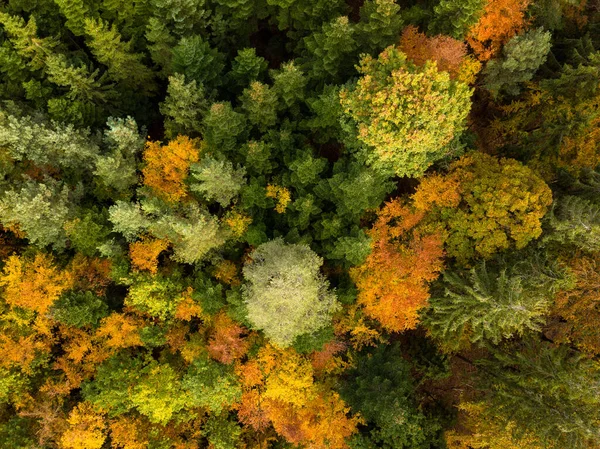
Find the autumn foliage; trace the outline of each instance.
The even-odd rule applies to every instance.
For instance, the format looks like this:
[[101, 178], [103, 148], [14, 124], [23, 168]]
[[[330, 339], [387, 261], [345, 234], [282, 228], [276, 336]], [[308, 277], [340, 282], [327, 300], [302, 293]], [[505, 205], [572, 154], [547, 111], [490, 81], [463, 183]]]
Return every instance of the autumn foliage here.
[[430, 38], [426, 34], [419, 32], [415, 26], [409, 26], [404, 29], [399, 43], [399, 47], [407, 56], [410, 61], [419, 66], [423, 66], [428, 61], [435, 61], [437, 65], [438, 70], [448, 72], [453, 79], [457, 79], [468, 84], [474, 81], [475, 76], [479, 70], [481, 64], [477, 62], [467, 55], [467, 47], [465, 43], [449, 36], [439, 35]]
[[497, 54], [505, 43], [525, 28], [527, 21], [525, 16], [525, 12], [530, 2], [529, 0], [489, 0], [483, 14], [475, 25], [470, 30], [467, 36], [466, 40], [477, 56], [482, 61], [488, 60]]
[[388, 203], [379, 211], [377, 219], [370, 233], [373, 243], [372, 251], [363, 265], [351, 270], [350, 273], [359, 290], [358, 300], [367, 315], [379, 321], [384, 328], [397, 332], [416, 327], [418, 320], [418, 311], [425, 306], [429, 297], [428, 284], [437, 278], [443, 267], [443, 237], [440, 229], [418, 227], [425, 216], [424, 212], [415, 210], [399, 198]]
[[146, 164], [142, 171], [143, 175], [144, 184], [152, 189], [155, 194], [171, 202], [176, 202], [183, 198], [187, 193], [187, 188], [183, 182], [188, 175], [191, 164], [198, 161], [199, 155], [199, 151], [197, 147], [197, 142], [185, 136], [179, 136], [175, 140], [171, 141], [166, 145], [162, 146], [160, 142], [147, 142], [144, 154], [144, 160]]

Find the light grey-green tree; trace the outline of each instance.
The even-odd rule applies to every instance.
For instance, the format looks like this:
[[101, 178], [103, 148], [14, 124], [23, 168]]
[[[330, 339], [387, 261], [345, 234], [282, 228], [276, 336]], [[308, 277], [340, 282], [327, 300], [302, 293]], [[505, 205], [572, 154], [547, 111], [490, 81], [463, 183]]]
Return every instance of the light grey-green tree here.
[[249, 322], [257, 329], [261, 329], [273, 343], [282, 347], [290, 346], [296, 337], [318, 331], [329, 323], [332, 315], [339, 307], [335, 295], [329, 288], [328, 282], [319, 270], [323, 260], [305, 244], [287, 244], [280, 238], [260, 245], [250, 255], [250, 262], [243, 267], [243, 274], [246, 282], [243, 288], [243, 295], [247, 308]]

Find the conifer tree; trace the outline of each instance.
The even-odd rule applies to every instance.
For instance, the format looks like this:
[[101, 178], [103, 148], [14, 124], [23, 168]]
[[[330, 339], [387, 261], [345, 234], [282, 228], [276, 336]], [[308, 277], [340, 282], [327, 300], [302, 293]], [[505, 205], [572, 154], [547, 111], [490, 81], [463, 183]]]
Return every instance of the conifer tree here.
[[486, 5], [486, 0], [440, 0], [439, 4], [435, 6], [434, 11], [435, 15], [429, 26], [429, 30], [437, 34], [441, 34], [448, 35], [456, 39], [462, 40], [468, 32], [471, 27], [476, 24], [483, 12]]
[[501, 58], [489, 61], [484, 71], [486, 88], [496, 95], [502, 91], [510, 95], [517, 95], [520, 91], [519, 84], [531, 80], [536, 71], [545, 61], [551, 46], [550, 42], [551, 34], [541, 29], [537, 29], [514, 37], [503, 47], [503, 54]]
[[160, 104], [160, 110], [165, 119], [165, 133], [169, 138], [173, 139], [180, 135], [193, 135], [201, 131], [202, 116], [208, 111], [208, 103], [205, 97], [204, 89], [202, 85], [198, 86], [195, 79], [186, 84], [184, 75], [177, 73], [169, 77], [169, 84], [167, 90], [167, 95], [164, 102]]
[[360, 12], [360, 20], [356, 26], [356, 32], [361, 50], [373, 54], [378, 53], [390, 45], [396, 43], [402, 29], [403, 21], [402, 17], [400, 13], [400, 8], [394, 0], [366, 0], [361, 7]]
[[76, 36], [81, 36], [85, 34], [85, 18], [91, 16], [89, 7], [84, 0], [54, 0], [60, 9], [61, 12], [66, 18], [65, 26]]
[[489, 343], [498, 344], [502, 339], [540, 330], [544, 322], [552, 300], [552, 296], [548, 288], [532, 285], [523, 272], [502, 267], [498, 270], [491, 267], [489, 263], [482, 262], [468, 272], [445, 271], [443, 275], [443, 294], [432, 295], [423, 323], [433, 337], [439, 339], [447, 349], [456, 349], [468, 342], [482, 344]]
[[491, 358], [478, 361], [481, 382], [479, 387], [486, 390], [486, 413], [504, 422], [512, 421], [518, 426], [513, 430], [516, 436], [522, 435], [526, 432], [535, 436], [546, 446], [573, 447], [583, 447], [596, 444], [600, 441], [600, 430], [597, 425], [599, 417], [599, 407], [600, 371], [597, 363], [563, 346], [555, 347], [546, 342], [542, 343], [528, 340], [521, 344], [512, 344], [492, 350]]
[[115, 25], [111, 26], [101, 19], [85, 18], [85, 26], [86, 42], [97, 60], [108, 68], [108, 73], [111, 79], [125, 86], [136, 89], [142, 89], [146, 93], [150, 93], [155, 90], [154, 73], [142, 62], [143, 54], [132, 52], [132, 42], [123, 42], [120, 34]]

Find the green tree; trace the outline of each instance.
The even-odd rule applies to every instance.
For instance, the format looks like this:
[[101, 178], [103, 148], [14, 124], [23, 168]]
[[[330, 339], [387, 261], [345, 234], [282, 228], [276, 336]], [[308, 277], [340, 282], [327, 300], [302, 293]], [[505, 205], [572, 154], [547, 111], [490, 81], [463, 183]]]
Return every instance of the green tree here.
[[403, 357], [398, 343], [389, 345], [381, 345], [372, 352], [359, 354], [357, 358], [355, 367], [342, 387], [343, 398], [351, 405], [353, 409], [360, 412], [368, 427], [352, 440], [352, 447], [361, 448], [411, 449], [430, 448], [435, 439], [440, 439], [441, 427], [437, 422], [428, 419], [418, 407], [414, 397], [414, 384], [410, 370], [410, 365]]
[[245, 182], [245, 171], [242, 167], [234, 168], [232, 163], [228, 161], [218, 160], [209, 156], [204, 158], [198, 163], [191, 166], [191, 190], [198, 193], [208, 200], [217, 202], [223, 207], [227, 207], [238, 194]]
[[554, 203], [548, 221], [551, 231], [545, 237], [546, 240], [553, 241], [566, 245], [573, 246], [588, 252], [597, 252], [600, 248], [600, 206], [584, 198], [569, 195], [557, 198]]
[[267, 85], [257, 81], [253, 81], [248, 88], [244, 89], [241, 99], [242, 107], [246, 114], [250, 123], [257, 126], [260, 131], [264, 132], [269, 128], [274, 126], [277, 122], [278, 100], [276, 92]]
[[96, 326], [100, 320], [108, 315], [108, 306], [102, 299], [90, 291], [83, 292], [69, 292], [63, 295], [52, 305], [51, 312], [54, 319], [70, 326], [81, 327], [89, 325]]
[[366, 0], [360, 10], [360, 20], [356, 26], [356, 31], [361, 50], [374, 54], [378, 53], [388, 46], [396, 43], [402, 31], [403, 21], [400, 11], [399, 5], [393, 0]]
[[355, 51], [357, 47], [355, 25], [351, 23], [348, 18], [343, 16], [323, 25], [321, 30], [313, 33], [305, 38], [303, 43], [306, 49], [307, 55], [301, 61], [301, 67], [312, 79], [330, 82], [336, 82], [340, 81], [342, 74], [352, 73], [352, 69], [354, 62]]
[[238, 50], [237, 56], [233, 59], [231, 70], [227, 75], [230, 80], [238, 87], [244, 88], [250, 85], [254, 81], [260, 81], [268, 65], [267, 61], [262, 57], [257, 55], [255, 48], [246, 48]]
[[64, 249], [66, 245], [66, 237], [64, 225], [73, 214], [74, 200], [72, 193], [67, 186], [55, 180], [48, 179], [41, 183], [31, 180], [27, 180], [20, 187], [15, 186], [5, 192], [0, 199], [0, 221], [4, 227], [14, 227], [24, 233], [31, 244], [41, 247], [51, 245], [58, 250]]
[[[469, 271], [449, 270], [444, 272], [443, 281], [429, 300], [429, 306], [422, 321], [431, 335], [449, 349], [458, 349], [467, 342], [482, 344], [492, 343], [497, 345], [502, 339], [535, 332], [541, 330], [557, 289], [565, 284], [565, 273], [558, 266], [551, 266], [546, 262], [530, 258], [529, 260], [509, 261], [481, 262]], [[522, 257], [526, 255], [516, 253]]]
[[223, 80], [224, 62], [224, 55], [220, 53], [217, 49], [211, 47], [209, 43], [199, 35], [193, 35], [188, 37], [183, 37], [172, 50], [173, 54], [172, 59], [172, 70], [185, 75], [186, 80], [190, 81], [195, 80], [198, 85], [203, 85], [207, 88], [213, 88], [221, 84]]
[[493, 349], [490, 358], [478, 361], [480, 383], [478, 387], [485, 391], [485, 408], [488, 415], [505, 423], [511, 421], [516, 424], [514, 431], [517, 437], [527, 432], [537, 436], [546, 446], [579, 448], [597, 445], [600, 440], [600, 430], [597, 425], [599, 418], [599, 410], [600, 370], [597, 362], [562, 346], [557, 347], [545, 342], [526, 341]]
[[531, 80], [538, 69], [545, 61], [551, 46], [551, 33], [542, 29], [537, 29], [514, 37], [503, 47], [503, 54], [501, 58], [488, 62], [484, 71], [486, 88], [496, 95], [501, 92], [517, 96], [520, 92], [520, 84]]
[[208, 111], [208, 103], [206, 99], [204, 89], [202, 85], [198, 86], [196, 80], [186, 83], [184, 75], [176, 73], [168, 78], [169, 82], [167, 90], [167, 95], [163, 103], [160, 104], [160, 112], [165, 118], [165, 133], [169, 138], [173, 139], [180, 135], [194, 135], [200, 132], [202, 128], [202, 116]]
[[429, 24], [429, 30], [435, 33], [448, 35], [460, 40], [463, 39], [471, 27], [477, 23], [486, 5], [486, 0], [440, 0], [439, 4], [435, 6], [434, 11], [435, 14], [433, 19]]
[[406, 55], [394, 47], [387, 47], [376, 60], [370, 56], [363, 57], [359, 69], [362, 76], [353, 87], [343, 89], [340, 93], [340, 99], [346, 116], [355, 128], [356, 137], [363, 145], [366, 159], [375, 168], [401, 176], [420, 176], [433, 162], [446, 156], [451, 152], [449, 144], [464, 131], [466, 117], [470, 108], [470, 89], [463, 83], [451, 80], [447, 72], [438, 72], [435, 64], [429, 63], [419, 68], [406, 59]]
[[328, 283], [319, 271], [322, 261], [307, 245], [295, 244], [285, 244], [280, 238], [261, 245], [250, 254], [251, 262], [244, 266], [243, 272], [246, 282], [243, 292], [248, 312], [248, 319], [253, 326], [264, 331], [266, 336], [276, 344], [283, 347], [288, 346], [300, 335], [316, 332], [327, 325], [332, 315], [338, 307], [334, 293], [330, 291]]
[[60, 9], [61, 13], [65, 16], [66, 20], [65, 25], [75, 36], [81, 36], [85, 34], [85, 18], [91, 16], [89, 7], [84, 0], [54, 0]]
[[132, 52], [132, 42], [123, 42], [116, 25], [109, 26], [109, 24], [101, 19], [85, 18], [85, 24], [86, 42], [96, 59], [107, 67], [109, 77], [118, 83], [129, 88], [142, 89], [147, 95], [155, 90], [154, 73], [142, 62], [143, 54]]
[[229, 408], [240, 399], [242, 391], [239, 382], [233, 373], [231, 366], [224, 365], [207, 358], [201, 357], [194, 361], [183, 378], [182, 384], [189, 396], [190, 406], [202, 407], [217, 415], [224, 410]]

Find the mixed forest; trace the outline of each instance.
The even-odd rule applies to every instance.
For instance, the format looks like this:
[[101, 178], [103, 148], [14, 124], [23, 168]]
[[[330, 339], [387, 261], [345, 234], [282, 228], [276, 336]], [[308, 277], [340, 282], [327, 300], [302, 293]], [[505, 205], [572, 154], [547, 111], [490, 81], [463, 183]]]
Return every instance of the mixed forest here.
[[600, 447], [600, 2], [596, 0], [0, 0], [0, 448], [14, 449], [596, 449]]

